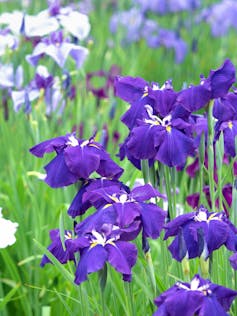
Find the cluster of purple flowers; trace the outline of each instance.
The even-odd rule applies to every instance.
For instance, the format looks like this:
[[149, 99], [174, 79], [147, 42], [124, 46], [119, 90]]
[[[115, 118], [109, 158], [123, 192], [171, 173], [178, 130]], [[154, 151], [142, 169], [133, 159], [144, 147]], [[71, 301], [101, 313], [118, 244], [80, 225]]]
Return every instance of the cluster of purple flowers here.
[[[131, 281], [131, 268], [135, 264], [137, 256], [136, 246], [130, 242], [141, 232], [144, 238], [150, 237], [154, 239], [159, 236], [164, 224], [166, 212], [155, 204], [147, 201], [154, 197], [163, 198], [163, 196], [149, 184], [131, 189], [118, 180], [123, 171], [110, 157], [108, 153], [94, 139], [84, 140], [78, 139], [74, 134], [70, 134], [45, 141], [31, 148], [30, 152], [38, 157], [43, 157], [44, 153], [56, 152], [56, 157], [45, 166], [46, 174], [45, 182], [53, 188], [67, 186], [73, 183], [80, 182], [80, 187], [67, 212], [73, 218], [82, 215], [91, 207], [95, 207], [95, 212], [80, 222], [74, 225], [74, 231], [65, 231], [64, 236], [65, 250], [62, 244], [59, 230], [54, 230], [50, 232], [52, 243], [48, 249], [62, 264], [72, 259], [77, 266], [75, 274], [75, 283], [79, 284], [87, 279], [87, 274], [100, 270], [107, 260], [118, 272], [122, 273], [125, 281]], [[103, 178], [90, 178], [94, 171]], [[45, 265], [49, 260], [45, 255], [40, 265]], [[80, 260], [76, 261], [76, 254], [80, 253]]]
[[[196, 117], [195, 112], [203, 109], [208, 105], [211, 100], [215, 100], [213, 114], [217, 121], [215, 127], [215, 141], [217, 141], [221, 131], [228, 136], [224, 138], [226, 154], [233, 156], [235, 153], [234, 148], [235, 126], [234, 107], [235, 92], [228, 92], [235, 80], [235, 69], [230, 60], [226, 60], [222, 66], [216, 70], [212, 70], [207, 78], [201, 77], [201, 81], [199, 85], [188, 87], [177, 92], [173, 89], [170, 79], [161, 87], [156, 83], [150, 84], [141, 78], [125, 77], [117, 77], [115, 83], [116, 95], [131, 105], [128, 111], [123, 115], [121, 120], [129, 129], [129, 134], [125, 141], [121, 146], [120, 151], [120, 158], [122, 159], [126, 156], [136, 167], [140, 168], [140, 160], [147, 159], [152, 163], [156, 160], [170, 167], [178, 167], [183, 168], [186, 162], [188, 156], [194, 156], [198, 148], [200, 140], [200, 135], [207, 130], [207, 120], [204, 118]], [[227, 105], [228, 109], [223, 116], [223, 102]]]
[[[119, 155], [121, 159], [128, 158], [134, 166], [140, 169], [142, 160], [148, 160], [150, 165], [154, 164], [156, 160], [160, 163], [179, 170], [185, 167], [188, 156], [192, 156], [195, 160], [187, 169], [190, 175], [194, 177], [200, 165], [199, 160], [199, 148], [202, 135], [204, 135], [204, 163], [208, 169], [208, 146], [212, 146], [214, 154], [214, 164], [213, 168], [215, 184], [218, 184], [217, 166], [215, 161], [216, 155], [222, 153], [216, 153], [216, 146], [222, 133], [223, 137], [223, 155], [221, 159], [228, 163], [230, 159], [236, 155], [235, 147], [236, 127], [236, 89], [230, 90], [236, 79], [234, 66], [230, 60], [226, 60], [218, 70], [211, 70], [207, 78], [201, 75], [200, 85], [193, 85], [179, 91], [174, 91], [170, 79], [161, 87], [155, 82], [150, 84], [140, 77], [117, 77], [115, 83], [116, 95], [125, 101], [129, 103], [130, 107], [120, 120], [129, 128], [129, 134], [121, 146]], [[221, 210], [220, 212], [210, 211], [204, 206], [199, 206], [199, 194], [187, 197], [188, 202], [196, 211], [180, 215], [164, 225], [165, 234], [164, 239], [175, 237], [168, 248], [175, 260], [181, 261], [185, 258], [189, 259], [201, 257], [206, 261], [213, 252], [223, 245], [233, 253], [229, 259], [232, 268], [237, 269], [237, 229], [229, 219], [229, 214], [226, 208], [222, 212], [222, 206], [217, 199], [216, 206]], [[160, 309], [153, 315], [205, 315], [216, 314], [225, 315], [231, 305], [223, 302], [218, 295], [223, 292], [221, 288], [218, 294], [212, 288], [213, 284], [196, 276], [190, 285], [179, 283], [160, 296], [155, 302]], [[232, 198], [232, 187], [229, 183], [222, 188], [223, 195], [226, 199], [227, 205], [231, 206]], [[208, 126], [207, 112], [211, 106], [212, 113], [212, 123], [214, 127], [212, 143], [210, 143], [208, 131], [212, 127]], [[215, 209], [215, 206], [211, 204], [209, 187], [207, 186], [202, 190], [206, 194], [208, 207]], [[186, 314], [183, 311], [183, 303], [192, 298], [197, 300], [196, 304], [191, 304], [186, 307]], [[174, 296], [180, 297], [180, 303], [173, 307]], [[236, 292], [230, 292], [234, 295], [231, 300], [236, 296]]]
[[[78, 138], [74, 133], [47, 140], [31, 148], [30, 152], [37, 157], [42, 157], [47, 153], [55, 152], [56, 156], [44, 167], [46, 172], [45, 181], [53, 189], [77, 183], [80, 187], [68, 209], [68, 214], [74, 221], [73, 229], [62, 231], [55, 229], [50, 231], [51, 242], [48, 249], [60, 263], [74, 262], [75, 268], [74, 283], [79, 284], [87, 280], [89, 274], [103, 269], [107, 262], [113, 266], [117, 272], [121, 273], [124, 281], [130, 282], [132, 278], [132, 269], [137, 260], [138, 250], [133, 242], [140, 233], [143, 241], [148, 238], [157, 239], [164, 228], [165, 233], [164, 238], [175, 237], [168, 248], [175, 260], [181, 261], [185, 258], [190, 259], [202, 256], [206, 261], [213, 252], [223, 245], [231, 252], [230, 262], [233, 268], [237, 270], [237, 228], [233, 225], [225, 211], [213, 212], [202, 206], [197, 207], [195, 211], [180, 215], [169, 221], [166, 211], [157, 205], [156, 200], [167, 198], [148, 183], [131, 189], [119, 179], [124, 171], [111, 158], [100, 143], [96, 142], [94, 136], [87, 140]], [[194, 156], [198, 151], [201, 135], [207, 133], [208, 127], [206, 117], [205, 109], [213, 102], [213, 116], [215, 120], [215, 132], [212, 147], [217, 143], [221, 133], [223, 133], [225, 154], [227, 158], [235, 156], [236, 116], [235, 103], [236, 97], [235, 90], [228, 92], [235, 81], [235, 68], [230, 60], [226, 60], [218, 70], [211, 70], [207, 78], [202, 77], [199, 85], [189, 87], [175, 92], [169, 79], [162, 88], [156, 83], [150, 84], [141, 78], [123, 77], [115, 77], [115, 94], [130, 104], [129, 110], [123, 115], [122, 120], [129, 129], [129, 134], [120, 150], [120, 159], [127, 157], [136, 167], [141, 168], [141, 160], [148, 160], [150, 165], [157, 161], [170, 167], [184, 168], [188, 156]], [[181, 315], [226, 315], [237, 292], [212, 283], [196, 275], [190, 284], [178, 282], [155, 300], [158, 310], [154, 315], [176, 316]], [[36, 78], [34, 84], [51, 85], [50, 75]], [[51, 262], [45, 254], [41, 262], [41, 266]], [[90, 209], [90, 216], [83, 216]], [[199, 116], [194, 112], [199, 111]]]

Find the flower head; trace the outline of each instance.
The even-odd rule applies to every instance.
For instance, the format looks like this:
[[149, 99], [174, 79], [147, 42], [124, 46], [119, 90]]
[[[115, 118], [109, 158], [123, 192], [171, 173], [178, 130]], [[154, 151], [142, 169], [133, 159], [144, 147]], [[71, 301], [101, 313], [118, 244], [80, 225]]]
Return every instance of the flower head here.
[[225, 316], [230, 308], [232, 302], [237, 295], [237, 291], [213, 283], [209, 280], [202, 279], [199, 275], [195, 275], [190, 283], [178, 282], [154, 300], [158, 310], [152, 315], [155, 316], [192, 316], [190, 315], [205, 316], [214, 315]]
[[181, 215], [177, 217], [167, 224], [165, 226], [166, 233], [164, 238], [166, 239], [171, 236], [175, 236], [175, 238], [169, 247], [169, 249], [174, 259], [181, 261], [186, 255], [189, 259], [202, 256], [206, 259], [210, 256], [211, 253], [219, 248], [224, 244], [229, 251], [236, 251], [237, 245], [237, 229], [228, 219], [225, 212], [217, 212], [219, 213], [210, 212], [202, 206], [200, 206], [197, 211]]
[[48, 185], [54, 188], [59, 187], [66, 186], [76, 182], [81, 179], [88, 179], [93, 172], [96, 172], [100, 175], [106, 177], [117, 178], [122, 174], [123, 170], [111, 159], [109, 155], [102, 147], [99, 143], [95, 142], [92, 138], [88, 140], [83, 140], [79, 139], [73, 134], [69, 134], [65, 136], [60, 136], [43, 142], [31, 148], [29, 152], [38, 157], [43, 157], [45, 153], [47, 153], [55, 151], [57, 155], [52, 161], [45, 166], [45, 168], [47, 175], [45, 180]]

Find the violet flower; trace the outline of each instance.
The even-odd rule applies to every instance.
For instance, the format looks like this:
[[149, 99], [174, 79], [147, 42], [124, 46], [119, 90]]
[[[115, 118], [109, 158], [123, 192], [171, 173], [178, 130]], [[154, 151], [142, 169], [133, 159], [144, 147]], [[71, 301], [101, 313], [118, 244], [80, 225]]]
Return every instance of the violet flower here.
[[202, 206], [200, 206], [197, 211], [181, 215], [177, 217], [167, 224], [164, 227], [166, 231], [164, 239], [166, 239], [171, 236], [175, 236], [175, 238], [168, 248], [175, 260], [181, 261], [186, 255], [189, 259], [202, 256], [205, 260], [210, 256], [213, 251], [218, 249], [224, 244], [229, 251], [236, 251], [237, 247], [237, 229], [229, 220], [224, 212], [217, 212], [219, 213], [210, 212]]
[[79, 284], [88, 279], [87, 278], [88, 274], [101, 270], [104, 266], [107, 261], [115, 268], [115, 270], [122, 274], [124, 281], [131, 281], [132, 274], [131, 269], [136, 262], [137, 256], [137, 250], [135, 245], [131, 243], [124, 241], [120, 240], [119, 232], [111, 230], [106, 232], [99, 232], [94, 230], [89, 234], [86, 235], [75, 240], [75, 243], [80, 242], [81, 238], [88, 240], [88, 244], [84, 247], [80, 246], [78, 247], [80, 251], [80, 260], [77, 267], [75, 277], [75, 283]]
[[233, 300], [234, 300], [237, 295], [237, 291], [227, 288], [211, 282], [210, 280], [201, 278], [199, 275], [195, 275], [190, 283], [178, 282], [158, 297], [154, 301], [158, 309], [152, 316], [192, 316], [190, 315], [205, 316], [215, 315], [222, 316], [227, 316]]
[[52, 161], [45, 166], [45, 168], [47, 175], [44, 181], [51, 187], [55, 188], [69, 185], [76, 182], [81, 179], [88, 179], [93, 172], [96, 172], [100, 175], [106, 177], [117, 178], [122, 174], [123, 170], [111, 159], [109, 155], [102, 147], [99, 143], [95, 142], [92, 138], [88, 140], [83, 140], [76, 138], [74, 134], [69, 134], [65, 136], [60, 136], [43, 142], [31, 148], [29, 152], [38, 157], [43, 157], [45, 153], [47, 153], [55, 151], [57, 155]]
[[124, 232], [123, 237], [126, 240], [134, 239], [142, 229], [143, 237], [158, 238], [163, 227], [166, 215], [165, 211], [155, 204], [150, 202], [148, 204], [146, 201], [154, 197], [163, 198], [165, 197], [148, 184], [137, 187], [130, 191], [129, 189], [124, 186], [113, 185], [111, 182], [111, 186], [104, 186], [100, 188], [96, 188], [95, 190], [85, 191], [82, 198], [82, 201], [86, 201], [97, 208], [97, 211], [82, 222], [77, 225], [75, 229], [76, 233], [79, 234], [89, 230], [96, 229], [103, 223], [113, 224], [119, 227]]
[[74, 218], [83, 214], [92, 206], [93, 206], [97, 209], [98, 209], [104, 206], [107, 202], [104, 200], [103, 195], [99, 198], [98, 194], [96, 200], [91, 201], [86, 194], [88, 192], [94, 192], [96, 193], [98, 189], [101, 190], [104, 188], [110, 187], [117, 188], [116, 191], [118, 191], [122, 190], [126, 192], [130, 192], [129, 188], [121, 182], [117, 180], [112, 180], [104, 178], [100, 178], [98, 179], [89, 179], [85, 181], [83, 181], [68, 210], [68, 214], [73, 218]]
[[[60, 233], [59, 229], [55, 229], [50, 231], [50, 238], [52, 242], [48, 248], [47, 248], [55, 257], [60, 263], [64, 264], [68, 262], [69, 261], [74, 261], [75, 263], [75, 255], [76, 249], [73, 243], [72, 231], [66, 230], [65, 229], [64, 236], [64, 248], [60, 237]], [[51, 263], [50, 259], [45, 255], [44, 255], [41, 261], [41, 267], [48, 263]]]
[[232, 91], [222, 98], [219, 98], [215, 100], [213, 111], [213, 115], [217, 120], [215, 126], [215, 134], [214, 141], [217, 141], [222, 131], [223, 132], [224, 140], [224, 144], [225, 154], [234, 158], [236, 154], [235, 145], [235, 138], [237, 134], [237, 108], [236, 104], [237, 98], [236, 90], [233, 94]]
[[129, 157], [131, 161], [136, 166], [139, 164], [136, 162], [142, 159], [157, 160], [169, 166], [179, 166], [183, 167], [186, 161], [187, 155], [193, 155], [195, 149], [193, 140], [191, 126], [188, 121], [189, 113], [176, 102], [177, 93], [173, 89], [171, 81], [167, 81], [164, 86], [160, 88], [157, 84], [153, 83], [151, 87], [141, 78], [133, 78], [129, 77], [121, 78], [119, 76], [115, 82], [116, 94], [125, 100], [131, 103], [131, 107], [123, 116], [121, 120], [128, 126], [131, 131], [124, 145], [120, 151], [120, 157], [122, 160], [124, 153]]
[[69, 56], [73, 58], [76, 64], [77, 68], [81, 68], [88, 54], [88, 50], [84, 47], [71, 43], [66, 39], [64, 39], [61, 31], [51, 33], [49, 37], [44, 39], [36, 45], [31, 55], [27, 55], [26, 58], [29, 63], [35, 67], [40, 59], [46, 55], [50, 57], [62, 68], [64, 67], [65, 63]]
[[228, 93], [228, 91], [236, 79], [235, 74], [235, 67], [229, 59], [226, 59], [221, 67], [215, 70], [211, 70], [207, 78], [201, 77], [201, 83], [196, 86], [191, 86], [188, 88], [181, 91], [177, 97], [177, 102], [183, 107], [187, 110], [191, 112], [196, 111], [204, 107], [212, 99], [223, 97]]

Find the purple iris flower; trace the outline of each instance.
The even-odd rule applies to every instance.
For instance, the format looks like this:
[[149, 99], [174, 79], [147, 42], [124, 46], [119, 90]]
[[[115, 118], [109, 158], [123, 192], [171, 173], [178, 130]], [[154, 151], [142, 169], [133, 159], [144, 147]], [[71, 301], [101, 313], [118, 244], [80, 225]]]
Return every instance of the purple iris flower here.
[[236, 156], [235, 145], [235, 138], [237, 134], [237, 108], [236, 104], [237, 100], [237, 95], [236, 90], [233, 94], [233, 92], [228, 93], [225, 97], [216, 99], [214, 105], [213, 111], [213, 115], [217, 120], [215, 127], [215, 136], [214, 140], [217, 141], [221, 132], [223, 132], [224, 140], [224, 144], [225, 154], [232, 157]]
[[76, 63], [77, 68], [81, 68], [88, 54], [88, 50], [86, 48], [69, 42], [68, 39], [64, 39], [61, 31], [51, 33], [49, 37], [41, 40], [35, 47], [32, 54], [26, 56], [27, 61], [34, 66], [36, 66], [39, 60], [46, 55], [52, 58], [59, 66], [59, 67], [63, 68], [66, 61], [69, 56], [73, 58]]
[[131, 269], [136, 262], [137, 256], [137, 250], [135, 245], [131, 243], [124, 241], [120, 240], [119, 231], [111, 229], [104, 232], [100, 232], [93, 230], [91, 233], [79, 238], [74, 242], [80, 242], [80, 238], [87, 238], [88, 244], [83, 247], [79, 246], [80, 254], [80, 260], [77, 267], [75, 277], [75, 283], [79, 284], [88, 279], [87, 278], [88, 274], [98, 271], [103, 268], [107, 260], [115, 269], [117, 271], [123, 275], [123, 281], [131, 281], [132, 274]]
[[[64, 264], [71, 260], [77, 265], [76, 269], [75, 276], [75, 283], [79, 284], [86, 280], [87, 280], [87, 275], [102, 269], [107, 261], [119, 272], [122, 273], [124, 281], [131, 281], [131, 275], [132, 277], [131, 269], [136, 262], [137, 256], [137, 250], [135, 245], [120, 239], [120, 233], [118, 228], [111, 225], [103, 225], [99, 231], [92, 230], [91, 232], [83, 235], [73, 237], [71, 231], [64, 231], [64, 247], [60, 237], [60, 232], [58, 229], [50, 231], [50, 237], [52, 241], [48, 249], [60, 263]], [[51, 262], [48, 257], [44, 255], [41, 262], [42, 267], [46, 264]], [[76, 256], [80, 252], [80, 260], [77, 264]]]
[[103, 197], [103, 196], [99, 197], [97, 196], [96, 200], [91, 201], [88, 197], [87, 192], [92, 192], [92, 194], [97, 192], [97, 190], [103, 190], [103, 188], [111, 187], [115, 188], [116, 186], [116, 191], [119, 191], [123, 189], [126, 193], [130, 191], [128, 187], [121, 182], [117, 180], [111, 180], [104, 178], [100, 178], [98, 179], [90, 179], [83, 182], [79, 190], [75, 196], [70, 206], [69, 205], [68, 214], [73, 218], [74, 218], [83, 214], [89, 209], [92, 205], [97, 209], [104, 206], [107, 203]]
[[[62, 242], [60, 237], [60, 233], [59, 229], [55, 229], [50, 231], [50, 238], [52, 242], [48, 248], [47, 248], [57, 259], [60, 263], [64, 264], [68, 262], [69, 261], [75, 261], [75, 257], [74, 252], [75, 254], [76, 249], [72, 241], [73, 240], [72, 233], [71, 231], [67, 230], [65, 230], [64, 235], [64, 243], [65, 248], [63, 248]], [[40, 264], [42, 267], [46, 264], [51, 262], [48, 257], [44, 255]]]
[[177, 93], [173, 89], [171, 81], [167, 81], [164, 86], [160, 88], [155, 82], [150, 86], [141, 78], [133, 78], [129, 77], [119, 78], [115, 81], [116, 94], [126, 101], [131, 103], [130, 109], [123, 115], [122, 120], [131, 130], [129, 135], [120, 151], [121, 159], [125, 153], [135, 165], [139, 165], [137, 162], [142, 159], [157, 160], [169, 166], [184, 166], [188, 155], [193, 155], [195, 149], [192, 134], [192, 128], [188, 121], [189, 113], [176, 102]]
[[201, 77], [201, 83], [196, 86], [191, 86], [188, 88], [181, 91], [177, 97], [177, 102], [183, 106], [186, 109], [191, 112], [196, 111], [204, 107], [212, 99], [223, 97], [227, 94], [232, 85], [236, 81], [235, 74], [235, 67], [229, 59], [226, 59], [222, 66], [216, 70], [211, 70], [207, 78]]
[[91, 174], [95, 172], [104, 177], [119, 178], [123, 171], [110, 157], [108, 153], [104, 150], [100, 144], [96, 142], [92, 138], [88, 140], [83, 140], [76, 138], [74, 134], [69, 134], [65, 136], [60, 136], [43, 142], [31, 148], [29, 152], [38, 157], [43, 157], [45, 153], [47, 153], [55, 151], [57, 154], [55, 158], [49, 163], [45, 167], [47, 175], [44, 181], [51, 187], [55, 188], [69, 185], [76, 182], [81, 179], [88, 179]]
[[[123, 238], [129, 240], [130, 238], [134, 239], [141, 229], [143, 230], [143, 236], [145, 237], [158, 238], [163, 227], [166, 215], [165, 211], [155, 204], [150, 202], [148, 204], [146, 201], [154, 197], [163, 198], [165, 197], [148, 184], [137, 187], [130, 191], [124, 186], [114, 185], [112, 182], [110, 186], [106, 186], [85, 192], [83, 196], [82, 200], [87, 201], [92, 205], [99, 208], [95, 213], [79, 224], [75, 228], [76, 232], [81, 234], [84, 231], [95, 229], [103, 223], [108, 222], [106, 223], [118, 226], [123, 232], [124, 230]], [[130, 227], [129, 232], [125, 229]]]
[[237, 229], [229, 220], [224, 212], [217, 212], [219, 213], [210, 212], [201, 205], [196, 212], [180, 215], [164, 226], [166, 231], [164, 239], [166, 239], [171, 236], [175, 236], [175, 238], [168, 248], [175, 260], [181, 261], [186, 255], [189, 259], [202, 256], [205, 260], [210, 256], [213, 251], [224, 245], [231, 251], [236, 251], [237, 245]]
[[199, 275], [195, 275], [190, 283], [178, 282], [158, 297], [154, 301], [158, 309], [152, 316], [192, 316], [190, 315], [205, 316], [215, 315], [222, 316], [227, 316], [233, 300], [234, 300], [237, 295], [237, 291], [213, 283], [207, 279], [202, 279]]

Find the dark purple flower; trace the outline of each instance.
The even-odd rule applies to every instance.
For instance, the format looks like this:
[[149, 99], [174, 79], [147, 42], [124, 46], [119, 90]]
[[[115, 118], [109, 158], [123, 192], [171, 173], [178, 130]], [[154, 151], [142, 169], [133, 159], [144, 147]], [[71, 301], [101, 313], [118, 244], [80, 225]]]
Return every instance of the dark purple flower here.
[[[102, 223], [109, 223], [117, 226], [124, 232], [123, 237], [125, 240], [132, 238], [133, 240], [142, 228], [144, 237], [150, 237], [154, 239], [158, 237], [163, 227], [164, 221], [167, 213], [154, 203], [147, 203], [146, 201], [154, 197], [163, 198], [165, 197], [148, 184], [135, 188], [129, 192], [125, 186], [113, 185], [112, 181], [110, 186], [106, 186], [85, 192], [82, 199], [83, 200], [88, 202], [99, 209], [92, 215], [81, 223], [78, 224], [75, 229], [77, 234], [81, 234], [86, 231], [96, 229], [102, 225]], [[130, 227], [129, 231], [125, 230]]]
[[45, 168], [47, 175], [45, 180], [48, 185], [54, 188], [66, 186], [76, 182], [81, 179], [88, 179], [89, 177], [94, 171], [103, 177], [117, 178], [122, 174], [123, 170], [111, 159], [109, 155], [102, 147], [99, 143], [95, 143], [93, 139], [87, 140], [81, 140], [76, 138], [74, 134], [70, 134], [54, 138], [43, 142], [31, 148], [29, 152], [38, 157], [43, 157], [45, 153], [56, 151], [57, 155], [53, 160], [45, 166]]
[[222, 131], [223, 132], [224, 140], [224, 144], [225, 154], [232, 157], [236, 156], [235, 143], [235, 138], [237, 134], [237, 108], [236, 104], [237, 100], [237, 96], [236, 92], [234, 93], [228, 93], [225, 97], [215, 100], [213, 111], [213, 114], [217, 121], [215, 125], [215, 136], [214, 140], [217, 141]]
[[68, 214], [72, 217], [74, 218], [81, 215], [85, 213], [87, 209], [89, 209], [92, 205], [97, 209], [104, 206], [106, 202], [105, 201], [102, 195], [100, 198], [97, 194], [96, 200], [90, 200], [86, 194], [86, 192], [95, 192], [96, 194], [97, 190], [99, 190], [108, 187], [117, 187], [118, 192], [119, 191], [123, 189], [127, 192], [129, 192], [129, 188], [126, 186], [121, 182], [117, 180], [110, 180], [105, 178], [102, 178], [98, 179], [91, 179], [83, 183], [80, 188], [73, 200], [68, 210]]
[[193, 155], [194, 151], [194, 146], [193, 139], [190, 134], [190, 124], [179, 118], [172, 117], [172, 113], [162, 118], [155, 114], [151, 106], [146, 105], [147, 115], [143, 120], [139, 122], [139, 126], [133, 128], [126, 142], [126, 150], [130, 152], [131, 156], [137, 159], [148, 159], [157, 160], [171, 167], [174, 166], [184, 166], [188, 155]]
[[189, 88], [182, 90], [179, 94], [177, 98], [177, 102], [183, 106], [186, 109], [191, 112], [196, 111], [204, 107], [212, 99], [223, 97], [228, 93], [228, 91], [236, 79], [235, 76], [235, 67], [229, 59], [226, 59], [222, 66], [216, 70], [211, 70], [207, 78], [201, 77], [201, 83], [197, 86], [190, 86]]
[[[80, 254], [80, 260], [77, 267], [75, 277], [75, 283], [79, 284], [88, 279], [87, 278], [88, 274], [101, 270], [104, 266], [107, 261], [114, 267], [116, 271], [120, 272], [123, 276], [123, 281], [131, 281], [132, 274], [131, 269], [136, 262], [137, 256], [137, 250], [135, 245], [125, 241], [121, 241], [118, 232], [109, 231], [105, 233], [94, 231], [82, 238], [87, 238], [90, 246], [79, 246]], [[80, 242], [81, 237], [79, 237], [78, 242]], [[75, 239], [75, 244], [77, 241]]]
[[166, 239], [171, 236], [175, 236], [175, 238], [169, 247], [169, 249], [174, 259], [181, 261], [186, 255], [189, 259], [202, 256], [207, 259], [213, 251], [224, 245], [231, 251], [236, 251], [237, 243], [237, 229], [229, 220], [224, 212], [220, 212], [216, 213], [207, 211], [202, 205], [196, 212], [180, 215], [167, 224], [165, 226], [166, 233], [164, 238]]
[[227, 314], [233, 301], [237, 295], [237, 291], [213, 283], [209, 280], [202, 279], [199, 275], [195, 275], [190, 283], [178, 282], [158, 297], [154, 301], [158, 309], [152, 316], [192, 316], [190, 315], [205, 316], [215, 315], [222, 316], [227, 316]]
[[[64, 248], [60, 237], [60, 233], [59, 229], [55, 229], [50, 231], [50, 238], [52, 242], [48, 248], [48, 249], [55, 257], [60, 263], [64, 264], [71, 260], [71, 261], [75, 261], [75, 254], [74, 254], [76, 250], [73, 240], [72, 232], [68, 230], [65, 230], [64, 235]], [[51, 263], [51, 262], [45, 254], [43, 257], [40, 265], [43, 267], [46, 263]], [[83, 244], [83, 237], [80, 241], [81, 245], [85, 245], [86, 239]]]

